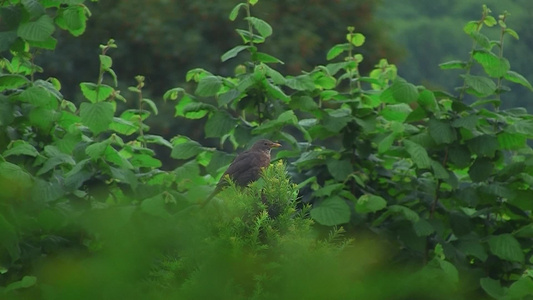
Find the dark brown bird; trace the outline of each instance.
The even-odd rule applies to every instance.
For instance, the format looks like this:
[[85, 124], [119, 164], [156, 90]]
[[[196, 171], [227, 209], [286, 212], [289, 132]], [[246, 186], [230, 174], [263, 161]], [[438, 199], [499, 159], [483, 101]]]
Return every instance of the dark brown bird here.
[[269, 166], [271, 157], [270, 154], [272, 148], [276, 148], [282, 145], [265, 139], [261, 139], [254, 143], [250, 149], [243, 152], [238, 155], [225, 172], [214, 190], [203, 203], [202, 207], [204, 206], [227, 185], [226, 175], [228, 175], [235, 184], [243, 187], [259, 179], [261, 175], [261, 169]]

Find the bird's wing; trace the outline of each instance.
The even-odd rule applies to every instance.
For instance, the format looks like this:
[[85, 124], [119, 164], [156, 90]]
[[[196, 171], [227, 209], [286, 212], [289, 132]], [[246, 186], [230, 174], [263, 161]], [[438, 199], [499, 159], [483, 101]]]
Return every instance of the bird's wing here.
[[268, 166], [269, 162], [269, 157], [261, 153], [249, 151], [245, 151], [240, 154], [231, 164], [226, 171], [224, 175], [229, 174], [233, 181], [240, 185], [245, 185], [252, 181], [257, 180], [259, 177], [260, 168]]

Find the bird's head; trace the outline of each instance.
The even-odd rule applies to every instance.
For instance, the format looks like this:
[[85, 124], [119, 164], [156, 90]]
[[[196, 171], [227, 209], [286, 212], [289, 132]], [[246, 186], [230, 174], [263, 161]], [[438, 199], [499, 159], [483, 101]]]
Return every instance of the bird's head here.
[[263, 151], [269, 151], [273, 148], [281, 147], [281, 144], [265, 139], [261, 139], [254, 143], [251, 149]]

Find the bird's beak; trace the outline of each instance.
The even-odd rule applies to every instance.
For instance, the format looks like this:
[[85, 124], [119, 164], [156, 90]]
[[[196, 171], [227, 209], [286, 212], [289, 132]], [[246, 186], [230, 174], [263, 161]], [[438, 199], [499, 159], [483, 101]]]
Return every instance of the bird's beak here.
[[271, 148], [277, 148], [283, 146], [281, 144], [277, 143], [273, 142], [275, 143], [272, 143]]

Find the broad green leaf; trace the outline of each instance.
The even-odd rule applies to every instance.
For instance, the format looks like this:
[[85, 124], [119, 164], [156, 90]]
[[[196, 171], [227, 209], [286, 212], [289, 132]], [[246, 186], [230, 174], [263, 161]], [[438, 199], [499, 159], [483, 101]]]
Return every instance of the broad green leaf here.
[[469, 21], [463, 28], [464, 32], [469, 35], [473, 32], [478, 30], [479, 25], [478, 24], [476, 21]]
[[19, 196], [26, 191], [32, 186], [32, 179], [31, 175], [27, 173], [24, 169], [14, 164], [7, 162], [0, 162], [0, 199], [23, 200], [14, 198], [15, 197]]
[[205, 125], [205, 137], [221, 137], [227, 134], [235, 128], [238, 122], [230, 116], [227, 112], [219, 110], [220, 111], [216, 111], [210, 116]]
[[107, 147], [108, 147], [110, 142], [106, 139], [105, 141], [93, 143], [85, 148], [85, 152], [91, 159], [95, 160], [103, 157]]
[[159, 168], [163, 165], [162, 164], [160, 160], [150, 155], [142, 153], [141, 154], [135, 153], [130, 159], [131, 164], [135, 167], [142, 168]]
[[441, 163], [434, 160], [431, 160], [431, 167], [432, 167], [435, 178], [441, 179], [445, 179], [444, 180], [449, 178], [449, 174], [448, 172]]
[[417, 88], [413, 84], [409, 83], [403, 79], [398, 77], [393, 83], [390, 88], [394, 99], [397, 103], [411, 103], [417, 100], [419, 95]]
[[480, 63], [487, 74], [492, 77], [499, 78], [504, 76], [510, 69], [510, 65], [508, 60], [504, 58], [500, 58], [491, 52], [487, 51], [474, 51], [473, 58], [479, 63]]
[[412, 109], [408, 104], [404, 103], [400, 103], [398, 104], [388, 105], [383, 109], [380, 111], [380, 115], [382, 115], [386, 120], [393, 121], [404, 122], [412, 111]]
[[5, 288], [3, 292], [5, 293], [10, 292], [10, 291], [24, 288], [28, 288], [34, 286], [37, 282], [37, 277], [33, 276], [25, 276], [19, 281], [18, 281], [11, 283]]
[[485, 249], [485, 248], [480, 241], [472, 240], [462, 240], [456, 245], [457, 249], [463, 253], [463, 254], [473, 256], [479, 259], [484, 262], [488, 257], [488, 255]]
[[39, 155], [39, 153], [35, 147], [27, 142], [28, 141], [20, 140], [15, 140], [10, 146], [8, 150], [4, 151], [3, 156], [6, 157], [13, 155], [25, 155], [35, 157]]
[[185, 90], [182, 88], [174, 88], [165, 92], [163, 98], [165, 101], [168, 100], [178, 100], [180, 93], [185, 94], [186, 94]]
[[495, 255], [502, 259], [523, 264], [525, 260], [525, 255], [519, 242], [510, 234], [500, 234], [491, 236], [488, 241], [491, 252]]
[[480, 278], [480, 284], [483, 289], [487, 294], [496, 299], [503, 299], [506, 293], [506, 288], [502, 287], [499, 281], [488, 277], [484, 278]]
[[26, 77], [19, 75], [14, 75], [0, 75], [0, 91], [2, 91], [10, 89], [16, 89], [21, 87], [29, 83], [30, 82]]
[[55, 121], [57, 121], [61, 114], [54, 110], [40, 107], [34, 109], [33, 108], [29, 114], [29, 119], [31, 124], [45, 131], [47, 131], [51, 129]]
[[35, 0], [21, 0], [20, 2], [28, 13], [30, 14], [31, 18], [36, 18], [44, 14], [45, 13], [45, 9], [44, 8], [39, 1]]
[[278, 130], [287, 125], [295, 125], [298, 121], [296, 116], [292, 110], [288, 110], [279, 115], [275, 120], [270, 120], [265, 122], [258, 127], [253, 130], [253, 133], [261, 134], [271, 132]]
[[438, 111], [438, 106], [437, 101], [435, 95], [432, 91], [424, 89], [419, 94], [418, 102], [424, 109], [429, 111], [434, 112]]
[[327, 168], [330, 174], [338, 181], [344, 182], [348, 177], [354, 171], [352, 165], [349, 160], [346, 159], [342, 160], [334, 159], [330, 159], [332, 160], [327, 160]]
[[109, 126], [109, 130], [110, 129], [118, 133], [125, 135], [130, 135], [138, 131], [139, 127], [139, 126], [138, 122], [132, 122], [132, 121], [121, 118], [114, 117], [112, 122]]
[[290, 102], [291, 98], [283, 92], [281, 88], [273, 84], [269, 81], [266, 81], [266, 88], [269, 94], [275, 99], [279, 99], [286, 103]]
[[417, 223], [420, 219], [419, 214], [407, 207], [400, 205], [390, 205], [387, 209], [393, 213], [399, 213], [403, 215], [405, 219], [413, 223]]
[[210, 76], [203, 77], [199, 82], [197, 88], [195, 92], [196, 95], [204, 97], [208, 97], [216, 95], [222, 87], [222, 81], [219, 77], [210, 75]]
[[287, 78], [286, 83], [286, 85], [295, 90], [304, 91], [311, 91], [315, 89], [315, 85], [311, 77], [307, 75], [301, 75], [295, 77]]
[[45, 89], [39, 86], [33, 86], [24, 90], [18, 97], [22, 101], [30, 103], [38, 107], [53, 109], [57, 109], [59, 104], [57, 99], [50, 93]]
[[533, 280], [531, 275], [530, 274], [528, 278], [524, 275], [519, 279], [510, 285], [508, 292], [508, 295], [509, 299], [526, 299], [532, 295], [533, 287]]
[[138, 137], [138, 140], [141, 140], [147, 143], [160, 145], [165, 146], [172, 149], [173, 148], [172, 144], [163, 137], [158, 135], [157, 135], [146, 134], [141, 137]]
[[263, 38], [267, 38], [268, 36], [272, 35], [272, 28], [268, 23], [261, 19], [254, 17], [246, 17], [245, 19], [251, 23], [252, 25]]
[[313, 196], [316, 197], [329, 197], [333, 194], [335, 193], [336, 194], [344, 188], [344, 184], [340, 183], [336, 183], [332, 184], [326, 184], [322, 187], [319, 188], [313, 192]]
[[455, 147], [451, 147], [448, 151], [448, 157], [451, 162], [459, 168], [464, 168], [470, 165], [471, 163], [471, 153], [467, 147], [461, 146], [457, 146]]
[[414, 229], [417, 236], [421, 237], [425, 237], [430, 235], [435, 232], [435, 230], [433, 226], [425, 219], [424, 218], [420, 218], [417, 222], [412, 223]]
[[444, 70], [449, 69], [466, 69], [467, 65], [468, 66], [467, 62], [455, 60], [454, 61], [450, 61], [443, 63], [439, 64], [439, 67]]
[[477, 43], [479, 45], [484, 48], [488, 50], [490, 50], [491, 46], [490, 39], [486, 36], [478, 31], [474, 31], [470, 33], [470, 35]]
[[141, 211], [155, 217], [166, 219], [170, 217], [169, 213], [166, 209], [166, 203], [165, 199], [161, 193], [157, 195], [147, 199], [143, 200], [140, 206]]
[[416, 164], [418, 168], [422, 169], [426, 169], [431, 167], [431, 161], [425, 148], [420, 145], [419, 144], [412, 141], [405, 139], [407, 140], [403, 140], [403, 146], [404, 144], [406, 150], [409, 154], [414, 163]]
[[227, 105], [232, 102], [232, 101], [241, 97], [243, 95], [242, 94], [239, 90], [233, 89], [232, 89], [228, 91], [219, 95], [218, 94], [217, 100], [218, 106], [221, 107]]
[[489, 178], [492, 174], [494, 167], [493, 163], [488, 159], [484, 158], [477, 158], [472, 165], [468, 171], [468, 173], [473, 182], [480, 182], [484, 181]]
[[486, 77], [470, 75], [462, 75], [465, 79], [466, 84], [476, 92], [482, 97], [485, 97], [491, 95], [495, 92], [497, 87], [495, 83], [492, 79]]
[[533, 87], [525, 77], [518, 73], [513, 71], [508, 71], [504, 76], [505, 79], [512, 82], [520, 84], [528, 88], [528, 89], [533, 91]]
[[318, 205], [314, 206], [310, 213], [311, 217], [320, 224], [328, 226], [333, 226], [348, 223], [351, 215], [350, 208], [342, 198], [335, 196], [326, 199]]
[[346, 35], [347, 41], [351, 43], [353, 45], [357, 47], [361, 46], [363, 45], [365, 41], [365, 37], [363, 34], [359, 33], [350, 33]]
[[378, 153], [384, 153], [388, 151], [393, 144], [396, 138], [396, 134], [395, 133], [391, 133], [384, 138], [378, 143]]
[[20, 24], [17, 31], [18, 36], [24, 39], [31, 41], [44, 41], [48, 39], [55, 29], [54, 23], [51, 17], [45, 14], [40, 17], [36, 20]]
[[526, 146], [527, 139], [526, 135], [523, 134], [513, 133], [504, 132], [497, 135], [498, 142], [500, 146], [502, 149], [511, 150], [515, 150], [520, 149]]
[[243, 50], [250, 48], [252, 46], [246, 45], [239, 45], [229, 50], [221, 56], [221, 61], [224, 62], [236, 56]]
[[454, 120], [451, 124], [454, 127], [460, 127], [465, 128], [471, 131], [474, 131], [478, 123], [479, 118], [476, 115], [473, 114], [462, 117], [460, 117]]
[[207, 172], [213, 176], [215, 176], [220, 175], [216, 172], [222, 172], [221, 168], [225, 168], [234, 160], [235, 156], [224, 152], [219, 151], [215, 151], [212, 156], [210, 161], [206, 168]]
[[[327, 54], [327, 60], [331, 60], [333, 59], [344, 52], [345, 51], [349, 50], [350, 47], [349, 44], [345, 43], [346, 44], [340, 44], [336, 45], [329, 50]], [[339, 69], [346, 65], [345, 63], [338, 63]], [[335, 74], [337, 72], [331, 72], [331, 74]]]
[[263, 63], [276, 63], [285, 64], [281, 60], [275, 57], [265, 53], [260, 52], [256, 52], [252, 55], [252, 59]]
[[467, 141], [467, 145], [471, 152], [480, 156], [494, 157], [497, 150], [499, 150], [500, 146], [498, 142], [497, 137], [493, 135], [481, 135]]
[[440, 120], [431, 118], [428, 122], [428, 131], [430, 135], [437, 144], [449, 144], [457, 139], [457, 134], [454, 128], [447, 122]]
[[199, 153], [203, 151], [203, 147], [198, 143], [194, 141], [187, 141], [185, 142], [174, 146], [174, 147], [171, 153], [171, 157], [177, 159], [188, 159], [199, 154]]
[[80, 105], [80, 115], [82, 123], [88, 127], [95, 134], [97, 134], [108, 129], [110, 124], [113, 120], [114, 112], [114, 108], [113, 103], [108, 102], [89, 103], [85, 102]]
[[93, 83], [86, 82], [82, 82], [80, 85], [81, 90], [83, 94], [87, 99], [93, 103], [101, 102], [101, 101], [105, 100], [111, 96], [114, 92], [113, 88], [105, 84], [97, 85]]
[[355, 206], [355, 210], [359, 213], [370, 213], [382, 210], [383, 209], [387, 206], [387, 204], [386, 200], [379, 196], [366, 194], [367, 195], [362, 195], [357, 201]]
[[110, 56], [106, 55], [99, 55], [99, 57], [100, 63], [103, 69], [106, 70], [110, 69], [112, 66], [112, 58]]

